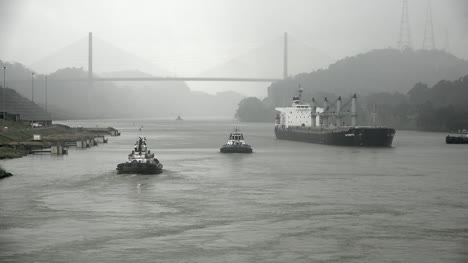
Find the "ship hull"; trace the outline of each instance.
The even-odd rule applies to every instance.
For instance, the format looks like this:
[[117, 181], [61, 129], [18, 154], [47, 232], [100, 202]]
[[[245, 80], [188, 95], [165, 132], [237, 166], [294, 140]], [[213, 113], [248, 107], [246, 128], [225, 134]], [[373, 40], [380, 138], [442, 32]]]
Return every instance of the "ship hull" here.
[[459, 135], [456, 136], [452, 135], [453, 136], [450, 135], [446, 136], [446, 144], [468, 144], [468, 138], [465, 134], [465, 136]]
[[160, 163], [150, 163], [126, 162], [127, 163], [122, 163], [118, 164], [116, 169], [119, 174], [158, 174], [162, 172], [162, 167], [164, 166]]
[[240, 146], [224, 145], [224, 146], [220, 148], [220, 152], [223, 153], [252, 153], [253, 151], [251, 147], [247, 146]]
[[390, 128], [372, 127], [351, 127], [345, 129], [341, 128], [338, 130], [303, 127], [295, 127], [283, 128], [276, 126], [275, 129], [275, 136], [279, 139], [298, 141], [330, 145], [351, 146], [360, 146], [391, 147], [395, 133], [395, 129]]

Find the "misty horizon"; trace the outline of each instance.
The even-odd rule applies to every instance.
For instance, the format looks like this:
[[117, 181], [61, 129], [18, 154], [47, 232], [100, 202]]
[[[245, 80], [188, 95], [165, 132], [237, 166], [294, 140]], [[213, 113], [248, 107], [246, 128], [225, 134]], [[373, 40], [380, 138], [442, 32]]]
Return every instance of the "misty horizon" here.
[[[25, 64], [39, 73], [48, 74], [60, 68], [46, 70], [36, 65], [59, 51], [87, 38], [88, 32], [92, 32], [96, 40], [106, 42], [130, 56], [141, 59], [141, 65], [120, 66], [118, 70], [136, 70], [154, 75], [192, 77], [198, 76], [223, 77], [230, 76], [243, 77], [247, 74], [259, 77], [282, 77], [282, 33], [288, 32], [290, 41], [289, 52], [289, 74], [293, 75], [304, 72], [310, 72], [327, 67], [338, 60], [376, 49], [397, 47], [401, 15], [401, 1], [364, 1], [354, 2], [338, 1], [297, 1], [290, 4], [286, 1], [267, 2], [211, 1], [141, 2], [134, 6], [125, 1], [73, 2], [62, 3], [57, 1], [2, 1], [0, 30], [5, 33], [0, 36], [0, 59]], [[432, 11], [436, 48], [445, 50], [463, 59], [468, 59], [467, 2], [458, 0], [445, 1], [432, 1]], [[426, 0], [408, 2], [410, 25], [414, 49], [422, 48], [426, 15]], [[253, 90], [249, 95], [265, 96], [264, 89], [267, 85], [256, 83], [206, 83], [190, 82], [190, 88], [211, 93], [243, 87], [244, 91]], [[87, 46], [85, 40], [82, 45], [74, 48], [73, 56], [63, 60], [64, 65], [87, 68]], [[93, 72], [104, 73], [119, 71], [110, 68], [96, 66]], [[105, 60], [109, 65], [125, 64], [126, 60], [107, 61], [108, 55]], [[99, 62], [99, 47], [95, 46], [95, 63]]]
[[0, 0], [0, 239], [0, 262], [255, 262], [340, 262], [468, 262], [468, 165], [468, 0], [88, 0]]

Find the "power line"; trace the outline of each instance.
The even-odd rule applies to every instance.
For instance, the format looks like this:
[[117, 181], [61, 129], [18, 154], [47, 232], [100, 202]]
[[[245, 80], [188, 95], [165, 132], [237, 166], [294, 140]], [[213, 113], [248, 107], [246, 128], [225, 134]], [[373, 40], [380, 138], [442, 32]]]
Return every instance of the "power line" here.
[[425, 49], [429, 50], [436, 49], [436, 47], [433, 29], [432, 11], [431, 4], [431, 0], [427, 0], [426, 20], [424, 32], [424, 36], [422, 48]]
[[408, 6], [408, 2], [407, 0], [403, 0], [402, 3], [402, 11], [400, 24], [400, 28], [398, 44], [398, 48], [401, 50], [408, 49], [412, 49], [411, 31], [410, 28], [409, 21]]

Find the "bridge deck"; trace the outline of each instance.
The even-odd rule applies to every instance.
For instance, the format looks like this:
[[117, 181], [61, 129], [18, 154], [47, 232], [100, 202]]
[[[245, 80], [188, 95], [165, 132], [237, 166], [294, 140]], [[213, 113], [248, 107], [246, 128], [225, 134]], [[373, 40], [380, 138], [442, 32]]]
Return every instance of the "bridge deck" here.
[[[272, 82], [282, 80], [279, 78], [224, 78], [202, 77], [128, 77], [124, 78], [93, 78], [92, 80], [93, 82], [116, 81], [224, 81], [229, 82], [227, 81], [242, 82]], [[49, 78], [49, 80], [56, 81], [89, 81], [89, 78], [79, 78], [61, 79], [57, 79]]]

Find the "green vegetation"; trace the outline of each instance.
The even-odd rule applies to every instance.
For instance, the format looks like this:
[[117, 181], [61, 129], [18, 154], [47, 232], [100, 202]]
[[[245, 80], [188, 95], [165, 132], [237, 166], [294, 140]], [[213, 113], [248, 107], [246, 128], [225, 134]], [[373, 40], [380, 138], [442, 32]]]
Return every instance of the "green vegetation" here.
[[[372, 113], [376, 104], [376, 125], [393, 127], [399, 129], [414, 129], [432, 131], [455, 131], [468, 129], [468, 84], [468, 75], [455, 81], [441, 81], [431, 88], [424, 84], [418, 83], [406, 94], [396, 92], [392, 94], [385, 92], [376, 93], [359, 98], [358, 108], [359, 123], [364, 125], [373, 124]], [[271, 122], [274, 111], [273, 109], [267, 109], [264, 103], [259, 100], [250, 99], [242, 101], [239, 105], [238, 114], [235, 116], [242, 121], [266, 121]], [[329, 101], [336, 100], [334, 94], [328, 94]], [[250, 112], [255, 112], [262, 113], [251, 116]], [[257, 119], [252, 120], [253, 116]]]
[[10, 147], [0, 147], [0, 159], [6, 159], [19, 158], [24, 156], [29, 152], [25, 149]]
[[0, 179], [1, 179], [12, 176], [12, 174], [6, 171], [2, 168], [0, 166]]
[[[299, 74], [293, 77], [273, 83], [268, 89], [268, 97], [263, 101], [251, 98], [240, 101], [236, 116], [240, 121], [257, 121], [272, 122], [275, 113], [273, 105], [282, 106], [291, 105], [293, 96], [297, 93], [299, 83], [303, 89], [303, 101], [310, 102], [313, 97], [320, 106], [325, 96], [331, 104], [337, 99], [337, 94], [342, 96], [344, 105], [353, 92], [358, 94], [358, 123], [362, 125], [374, 125], [372, 113], [376, 104], [376, 113], [375, 125], [393, 127], [399, 129], [415, 129], [437, 131], [453, 131], [468, 128], [468, 75], [452, 82], [440, 79], [456, 79], [468, 72], [468, 62], [459, 59], [443, 51], [402, 51], [388, 49], [372, 51], [358, 56], [346, 58], [332, 65], [327, 70], [320, 70], [310, 73]], [[420, 82], [433, 83], [431, 88]]]
[[431, 131], [455, 131], [464, 129], [468, 129], [468, 90], [468, 75], [454, 81], [440, 81], [431, 88], [422, 83], [418, 83], [406, 94], [396, 93], [392, 94], [386, 93], [379, 93], [371, 95], [365, 98], [365, 105], [367, 109], [368, 116], [373, 104], [379, 105], [377, 112], [381, 124], [391, 126], [402, 129], [415, 129]]
[[238, 109], [235, 115], [235, 117], [243, 121], [250, 122], [260, 122], [266, 120], [272, 120], [272, 112], [274, 111], [274, 107], [269, 103], [265, 99], [262, 103], [258, 98], [254, 97], [249, 97], [240, 101]]
[[[12, 145], [23, 144], [27, 142], [29, 145], [49, 143], [64, 141], [70, 141], [89, 138], [96, 133], [77, 128], [71, 128], [67, 126], [55, 124], [50, 126], [38, 128], [32, 128], [29, 124], [25, 123], [9, 121], [5, 121], [5, 126], [9, 128], [0, 133], [0, 144]], [[41, 135], [41, 142], [33, 142], [33, 135]]]
[[[170, 116], [174, 118], [179, 114], [183, 117], [188, 115], [195, 116], [209, 116], [214, 114], [220, 116], [227, 116], [232, 115], [238, 103], [244, 96], [235, 92], [219, 92], [215, 95], [197, 91], [192, 91], [183, 81], [148, 83], [138, 81], [121, 83], [105, 82], [97, 82], [93, 84], [93, 89], [89, 89], [87, 82], [73, 81], [68, 82], [56, 81], [48, 81], [48, 112], [52, 119], [89, 119], [141, 117]], [[20, 114], [22, 119], [35, 120], [47, 120], [48, 116], [43, 109], [28, 99], [31, 92], [31, 86], [23, 83], [10, 81], [7, 86], [5, 98], [7, 112]], [[4, 65], [8, 67], [7, 75], [8, 79], [29, 80], [31, 76], [31, 70], [18, 63], [8, 63], [0, 61], [0, 68]], [[49, 79], [68, 79], [87, 78], [89, 73], [80, 68], [64, 68], [48, 75]], [[148, 74], [136, 71], [125, 71], [114, 73], [106, 73], [104, 77], [153, 77]], [[43, 81], [38, 81], [34, 87], [38, 104], [44, 102], [45, 86]], [[135, 107], [136, 100], [141, 105], [151, 106], [151, 110], [142, 111], [140, 107]], [[36, 79], [44, 79], [45, 75], [38, 74]]]
[[36, 128], [32, 128], [27, 122], [23, 122], [5, 121], [4, 126], [9, 128], [3, 130], [0, 134], [0, 144], [7, 145], [20, 143], [21, 142], [28, 142], [32, 141], [34, 134], [38, 134], [42, 136], [42, 141], [49, 141], [48, 138], [53, 137], [58, 134], [67, 133], [72, 132], [72, 129], [69, 127], [61, 125], [54, 125], [47, 127]]
[[286, 79], [272, 83], [268, 89], [268, 96], [275, 105], [283, 105], [285, 98], [288, 103], [291, 97], [296, 94], [299, 84], [304, 88], [303, 96], [321, 98], [315, 95], [319, 92], [335, 93], [343, 97], [356, 93], [360, 95], [383, 92], [392, 93], [396, 92], [406, 93], [418, 82], [426, 83], [432, 86], [443, 79], [452, 80], [456, 79], [467, 74], [468, 70], [468, 62], [460, 59], [446, 52], [438, 50], [407, 50], [403, 51], [392, 49], [380, 49], [342, 59], [331, 65], [326, 69], [307, 73], [302, 73]]
[[[71, 142], [93, 138], [98, 135], [104, 134], [113, 130], [113, 128], [97, 129], [93, 129], [89, 130], [81, 128], [71, 128], [67, 126], [55, 124], [50, 126], [38, 128], [31, 128], [30, 124], [10, 121], [5, 121], [5, 127], [9, 128], [0, 132], [0, 159], [9, 158], [16, 158], [21, 157], [29, 153], [33, 149], [47, 148], [55, 144], [61, 144], [65, 142]], [[33, 141], [33, 135], [41, 135], [41, 141]]]

